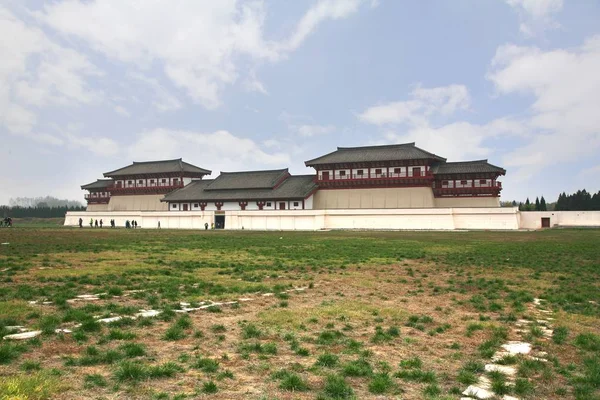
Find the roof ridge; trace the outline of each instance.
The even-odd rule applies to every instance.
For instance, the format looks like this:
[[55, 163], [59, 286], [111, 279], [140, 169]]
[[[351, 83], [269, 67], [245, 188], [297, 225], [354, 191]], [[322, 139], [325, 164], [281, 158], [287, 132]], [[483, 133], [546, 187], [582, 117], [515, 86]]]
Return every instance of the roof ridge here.
[[412, 146], [416, 147], [416, 142], [409, 142], [407, 143], [392, 144], [384, 145], [377, 145], [365, 146], [343, 147], [337, 147], [338, 150], [357, 150], [371, 148], [386, 148], [406, 146]]
[[484, 162], [488, 163], [488, 159], [482, 159], [480, 160], [461, 161], [457, 161], [445, 162], [445, 164], [449, 164], [466, 163], [479, 163]]
[[220, 174], [240, 174], [251, 173], [270, 172], [289, 172], [289, 168], [285, 168], [281, 169], [263, 170], [241, 171], [234, 171], [230, 172], [220, 171]]
[[158, 160], [152, 161], [134, 161], [131, 163], [136, 164], [144, 164], [153, 163], [170, 162], [177, 161], [182, 162], [182, 158], [177, 158], [179, 159]]

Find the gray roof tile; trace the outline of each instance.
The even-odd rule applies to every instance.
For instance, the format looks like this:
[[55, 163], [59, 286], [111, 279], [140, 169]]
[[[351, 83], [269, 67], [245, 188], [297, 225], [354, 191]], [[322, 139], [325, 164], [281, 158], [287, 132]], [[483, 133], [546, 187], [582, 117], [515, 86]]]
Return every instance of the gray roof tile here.
[[223, 172], [204, 190], [219, 190], [242, 189], [271, 189], [278, 183], [282, 181], [285, 177], [290, 175], [287, 168], [287, 169], [255, 171], [229, 172]]
[[488, 163], [488, 160], [478, 160], [474, 161], [450, 162], [437, 164], [431, 168], [434, 175], [453, 174], [482, 173], [498, 173], [502, 175], [506, 174], [505, 169], [496, 166]]
[[110, 172], [104, 173], [104, 177], [116, 177], [142, 175], [173, 173], [188, 173], [196, 175], [208, 175], [212, 172], [185, 162], [180, 159], [158, 161], [138, 162], [134, 162], [130, 165]]
[[84, 185], [81, 186], [81, 189], [87, 190], [92, 189], [104, 189], [111, 185], [114, 181], [111, 179], [99, 179], [94, 182]]
[[372, 162], [425, 159], [432, 159], [440, 161], [445, 161], [446, 159], [426, 151], [415, 146], [415, 143], [408, 143], [404, 144], [387, 145], [379, 146], [353, 147], [344, 148], [339, 146], [336, 151], [314, 159], [305, 162], [305, 166], [313, 166], [327, 164], [344, 164], [349, 163]]
[[315, 175], [302, 175], [300, 176], [290, 176], [278, 186], [274, 189], [248, 188], [231, 188], [219, 190], [207, 190], [218, 178], [214, 180], [202, 180], [194, 181], [190, 184], [165, 196], [162, 201], [171, 202], [194, 201], [212, 201], [263, 200], [304, 199], [318, 187], [314, 182]]

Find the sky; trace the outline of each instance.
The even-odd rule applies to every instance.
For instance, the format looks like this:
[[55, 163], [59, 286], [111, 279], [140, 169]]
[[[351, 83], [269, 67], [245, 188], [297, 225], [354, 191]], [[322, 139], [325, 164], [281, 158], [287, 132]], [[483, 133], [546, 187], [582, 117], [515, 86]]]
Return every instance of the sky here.
[[502, 201], [543, 196], [550, 202], [559, 194], [585, 188], [596, 193], [600, 188], [600, 3], [594, 0], [194, 0], [0, 0], [0, 205], [12, 198], [50, 195], [83, 201], [82, 185], [102, 177], [102, 173], [140, 161], [178, 158], [213, 171], [213, 178], [221, 171], [289, 168], [293, 174], [315, 173], [303, 163], [341, 147], [416, 142], [417, 146], [453, 161], [485, 159], [508, 170], [503, 182]]

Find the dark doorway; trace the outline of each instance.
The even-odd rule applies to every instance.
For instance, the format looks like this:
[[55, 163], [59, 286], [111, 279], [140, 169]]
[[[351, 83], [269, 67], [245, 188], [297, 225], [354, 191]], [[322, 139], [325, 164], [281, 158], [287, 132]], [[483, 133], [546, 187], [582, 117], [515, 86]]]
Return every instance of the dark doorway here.
[[414, 167], [412, 171], [413, 171], [413, 177], [420, 177], [421, 175], [421, 169], [418, 167]]
[[183, 204], [183, 211], [188, 211], [188, 204]]
[[329, 179], [329, 173], [328, 171], [324, 171], [323, 173], [322, 171], [322, 180], [324, 181], [328, 181]]
[[285, 210], [286, 208], [286, 203], [284, 202], [280, 202], [279, 205], [279, 209], [281, 210]]
[[216, 215], [215, 218], [215, 229], [224, 229], [225, 227], [225, 215]]
[[550, 228], [550, 218], [548, 217], [544, 217], [546, 218], [541, 218], [541, 224], [542, 228]]

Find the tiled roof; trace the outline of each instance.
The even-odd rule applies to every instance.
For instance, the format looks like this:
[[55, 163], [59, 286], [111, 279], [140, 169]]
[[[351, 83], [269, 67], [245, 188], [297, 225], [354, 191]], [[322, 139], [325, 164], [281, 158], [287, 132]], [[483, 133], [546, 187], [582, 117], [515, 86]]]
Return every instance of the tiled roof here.
[[252, 171], [234, 172], [223, 172], [209, 185], [204, 190], [216, 190], [247, 189], [271, 189], [278, 183], [282, 181], [285, 177], [289, 175], [288, 169], [281, 169], [277, 170]]
[[180, 159], [158, 161], [138, 162], [134, 162], [130, 165], [110, 172], [104, 173], [104, 177], [113, 177], [157, 174], [172, 173], [188, 173], [196, 175], [208, 175], [212, 172], [185, 162]]
[[338, 147], [336, 151], [320, 157], [305, 162], [305, 166], [311, 166], [327, 164], [338, 164], [385, 161], [409, 160], [426, 159], [432, 159], [444, 162], [446, 159], [416, 147], [414, 143], [378, 146], [354, 147]]
[[477, 160], [475, 161], [449, 162], [438, 164], [432, 167], [432, 172], [437, 175], [446, 174], [454, 174], [477, 173], [498, 173], [502, 175], [506, 175], [506, 170], [491, 164], [486, 160]]
[[81, 186], [81, 189], [87, 190], [92, 189], [104, 189], [111, 185], [112, 185], [113, 181], [112, 179], [99, 179], [94, 182], [84, 185]]
[[314, 182], [315, 175], [302, 175], [300, 176], [289, 176], [280, 185], [273, 189], [247, 188], [231, 188], [219, 190], [207, 190], [218, 178], [214, 180], [200, 180], [194, 181], [183, 188], [177, 190], [165, 196], [162, 201], [171, 202], [194, 201], [226, 201], [249, 200], [272, 200], [295, 199], [304, 199], [315, 190], [317, 186]]

